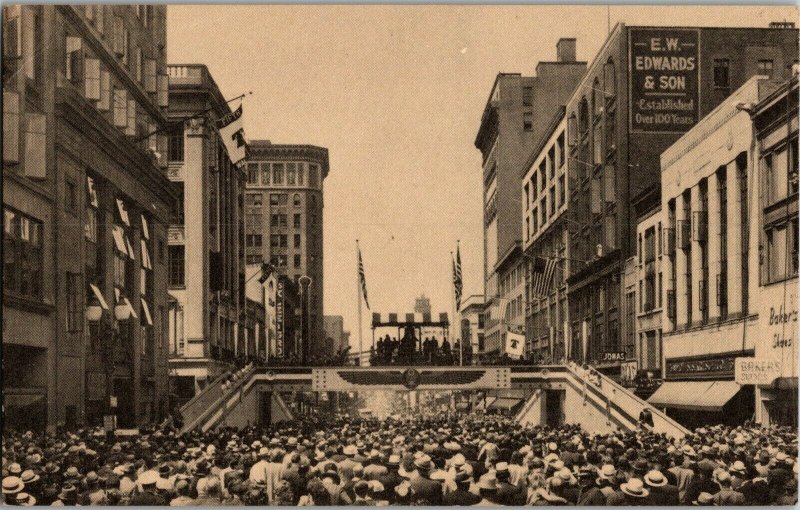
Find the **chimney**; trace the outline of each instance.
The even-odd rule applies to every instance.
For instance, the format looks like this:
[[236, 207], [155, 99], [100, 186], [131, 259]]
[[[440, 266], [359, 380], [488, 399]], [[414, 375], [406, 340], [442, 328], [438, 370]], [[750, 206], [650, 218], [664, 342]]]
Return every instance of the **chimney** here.
[[556, 46], [557, 50], [557, 62], [576, 62], [576, 38], [560, 38]]

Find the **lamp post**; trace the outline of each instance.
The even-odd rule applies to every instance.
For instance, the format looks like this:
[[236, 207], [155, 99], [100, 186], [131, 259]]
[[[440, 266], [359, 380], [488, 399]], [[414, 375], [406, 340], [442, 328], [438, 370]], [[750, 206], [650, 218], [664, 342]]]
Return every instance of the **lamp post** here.
[[309, 290], [313, 281], [312, 278], [306, 275], [302, 275], [298, 280], [300, 287], [301, 315], [301, 333], [300, 337], [301, 343], [301, 362], [306, 363], [310, 354], [310, 294]]

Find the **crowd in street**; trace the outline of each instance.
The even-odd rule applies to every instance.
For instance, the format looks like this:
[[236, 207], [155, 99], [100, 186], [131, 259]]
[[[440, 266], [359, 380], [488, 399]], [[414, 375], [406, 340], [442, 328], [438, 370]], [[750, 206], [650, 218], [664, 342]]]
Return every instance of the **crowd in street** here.
[[474, 506], [525, 505], [788, 505], [797, 503], [797, 429], [786, 427], [769, 428], [708, 426], [677, 440], [645, 430], [594, 435], [570, 424], [556, 428], [518, 425], [510, 417], [420, 414], [412, 418], [376, 420], [315, 415], [289, 423], [179, 435], [167, 430], [142, 431], [135, 436], [115, 436], [100, 429], [86, 429], [52, 435], [6, 431], [3, 437], [3, 498], [7, 505], [140, 505], [201, 506], [236, 505], [324, 506], [445, 505]]

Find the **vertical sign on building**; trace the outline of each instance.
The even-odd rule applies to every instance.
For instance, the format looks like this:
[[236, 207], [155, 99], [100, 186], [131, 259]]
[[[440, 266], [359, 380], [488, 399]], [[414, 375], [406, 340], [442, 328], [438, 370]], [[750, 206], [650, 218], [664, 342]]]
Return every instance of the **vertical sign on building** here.
[[283, 357], [284, 339], [284, 283], [282, 279], [278, 278], [277, 283], [275, 316], [276, 322], [276, 357]]
[[698, 29], [652, 28], [631, 28], [629, 32], [629, 84], [630, 92], [629, 119], [631, 132], [664, 133], [682, 133], [688, 131], [699, 119], [699, 47], [700, 35]]

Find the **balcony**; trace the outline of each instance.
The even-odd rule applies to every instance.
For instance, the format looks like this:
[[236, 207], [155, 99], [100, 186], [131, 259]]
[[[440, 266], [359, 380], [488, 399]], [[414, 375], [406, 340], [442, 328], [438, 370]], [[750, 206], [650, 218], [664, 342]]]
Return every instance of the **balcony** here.
[[186, 85], [199, 86], [208, 84], [210, 80], [210, 75], [205, 65], [195, 64], [193, 65], [168, 65], [167, 70], [170, 86], [176, 86]]

